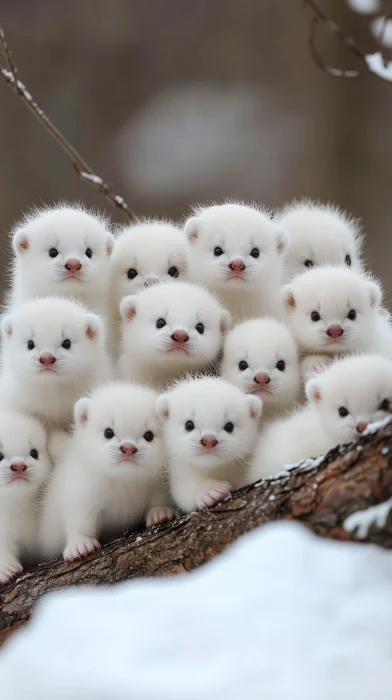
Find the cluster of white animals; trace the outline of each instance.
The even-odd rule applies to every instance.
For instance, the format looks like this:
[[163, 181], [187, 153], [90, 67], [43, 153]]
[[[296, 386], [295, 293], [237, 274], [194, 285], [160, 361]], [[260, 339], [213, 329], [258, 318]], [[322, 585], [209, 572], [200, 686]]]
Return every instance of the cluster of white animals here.
[[302, 200], [274, 214], [254, 205], [228, 203], [197, 208], [182, 227], [167, 221], [145, 220], [113, 233], [108, 220], [80, 206], [66, 205], [36, 211], [14, 227], [12, 280], [1, 323], [0, 428], [0, 582], [5, 582], [22, 571], [22, 562], [63, 556], [68, 561], [83, 557], [109, 539], [144, 520], [148, 528], [176, 517], [176, 512], [207, 508], [228, 496], [232, 490], [280, 471], [285, 465], [324, 454], [338, 444], [350, 442], [369, 425], [392, 411], [392, 333], [388, 312], [382, 305], [381, 285], [364, 271], [361, 261], [362, 237], [357, 222], [336, 208]]

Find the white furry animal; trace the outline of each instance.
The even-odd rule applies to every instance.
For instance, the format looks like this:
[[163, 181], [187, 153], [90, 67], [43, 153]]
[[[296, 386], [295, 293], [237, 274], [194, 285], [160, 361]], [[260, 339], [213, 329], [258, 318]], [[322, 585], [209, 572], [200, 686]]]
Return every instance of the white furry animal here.
[[244, 394], [235, 386], [219, 378], [206, 377], [194, 380], [188, 380], [178, 384], [172, 391], [159, 397], [155, 408], [164, 425], [166, 445], [169, 453], [169, 468], [172, 497], [183, 511], [208, 508], [228, 496], [231, 491], [242, 484], [247, 463], [255, 446], [262, 403], [258, 397]]
[[3, 348], [3, 367], [0, 379], [0, 407], [34, 415], [42, 420], [46, 426], [66, 428], [72, 420], [74, 402], [82, 395], [89, 391], [96, 381], [108, 378], [109, 364], [103, 341], [102, 325], [99, 317], [87, 311], [85, 307], [73, 301], [56, 297], [32, 300], [23, 304], [4, 317], [1, 324]]
[[282, 289], [282, 298], [286, 314], [286, 319], [302, 354], [308, 355], [305, 361], [304, 373], [311, 371], [313, 362], [319, 365], [340, 353], [375, 352], [392, 359], [392, 331], [388, 319], [379, 313], [379, 305], [381, 301], [381, 289], [379, 284], [368, 276], [344, 267], [326, 266], [305, 271]]
[[145, 290], [137, 295], [127, 297], [121, 302], [120, 309], [123, 318], [122, 331], [121, 356], [119, 362], [119, 373], [122, 379], [150, 383], [157, 388], [164, 386], [189, 372], [194, 372], [208, 369], [215, 360], [222, 347], [223, 336], [231, 327], [230, 315], [209, 292], [195, 285], [179, 282], [158, 285]]
[[45, 556], [54, 557], [63, 552], [64, 559], [70, 561], [84, 556], [100, 546], [97, 538], [104, 532], [122, 531], [146, 517], [147, 527], [175, 518], [175, 512], [169, 506], [169, 500], [164, 490], [163, 475], [166, 460], [161, 426], [155, 412], [157, 393], [144, 387], [130, 384], [113, 383], [102, 387], [93, 392], [90, 398], [82, 398], [75, 404], [75, 427], [65, 455], [56, 468], [45, 495], [41, 526], [41, 538]]
[[187, 270], [188, 247], [186, 238], [182, 230], [170, 221], [160, 220], [146, 220], [125, 228], [121, 232], [116, 238], [113, 253], [110, 260], [110, 280], [109, 284], [110, 296], [110, 337], [113, 354], [116, 355], [116, 349], [119, 344], [121, 319], [119, 308], [121, 300], [126, 296], [137, 293], [145, 288], [158, 283], [167, 282], [177, 279], [182, 281], [186, 279]]
[[195, 209], [194, 216], [188, 219], [185, 225], [185, 232], [190, 244], [189, 261], [189, 279], [193, 282], [203, 285], [220, 296], [225, 306], [231, 313], [235, 322], [263, 315], [280, 316], [282, 312], [279, 294], [283, 279], [284, 254], [288, 245], [288, 234], [282, 227], [278, 227], [265, 210], [252, 206], [234, 203], [228, 203], [204, 208]]
[[11, 308], [33, 298], [52, 296], [72, 297], [86, 304], [89, 309], [97, 313], [106, 314], [107, 308], [109, 273], [109, 260], [114, 244], [114, 236], [110, 233], [108, 220], [102, 216], [81, 206], [64, 204], [59, 206], [39, 209], [28, 215], [13, 228], [13, 245], [15, 256], [10, 294], [7, 306]]
[[263, 421], [281, 414], [292, 408], [300, 395], [301, 387], [301, 375], [296, 344], [289, 329], [281, 322], [270, 319], [253, 319], [237, 325], [225, 338], [221, 374], [223, 378], [239, 387], [243, 392], [259, 396], [263, 401]]
[[22, 572], [21, 559], [25, 557], [29, 559], [36, 557], [39, 549], [38, 542], [38, 493], [49, 475], [50, 463], [47, 448], [47, 438], [45, 430], [38, 420], [17, 413], [1, 412], [0, 417], [0, 583], [5, 583]]
[[262, 477], [268, 477], [281, 471], [288, 465], [296, 463], [302, 459], [324, 455], [335, 446], [353, 441], [364, 431], [369, 423], [382, 419], [392, 410], [392, 363], [384, 358], [376, 355], [364, 355], [356, 357], [348, 357], [337, 361], [317, 377], [312, 378], [307, 384], [306, 389], [308, 404], [304, 409], [287, 418], [278, 420], [267, 427], [260, 440], [247, 480], [249, 484]]
[[290, 239], [285, 258], [285, 276], [287, 281], [309, 268], [327, 265], [346, 266], [358, 271], [361, 269], [361, 250], [363, 237], [358, 220], [331, 204], [322, 204], [305, 199], [300, 201], [295, 201], [276, 214], [274, 221], [288, 231]]

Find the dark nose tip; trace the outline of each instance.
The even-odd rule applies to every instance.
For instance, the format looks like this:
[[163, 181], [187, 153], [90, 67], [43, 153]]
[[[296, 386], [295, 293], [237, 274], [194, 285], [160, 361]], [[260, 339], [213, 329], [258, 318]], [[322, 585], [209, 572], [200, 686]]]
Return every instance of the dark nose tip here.
[[76, 259], [69, 259], [65, 264], [65, 268], [69, 271], [75, 272], [80, 270], [82, 266], [80, 260]]
[[13, 462], [10, 467], [11, 471], [20, 473], [26, 471], [27, 467], [25, 463], [21, 462]]
[[336, 338], [342, 335], [343, 334], [343, 330], [341, 326], [337, 325], [331, 325], [327, 330], [327, 334], [329, 337]]
[[178, 330], [174, 331], [171, 337], [173, 341], [183, 343], [187, 342], [189, 339], [189, 337], [186, 331], [183, 331]]
[[358, 433], [362, 434], [366, 429], [368, 425], [368, 423], [366, 422], [359, 422], [356, 428]]
[[44, 353], [44, 354], [40, 356], [39, 360], [41, 364], [46, 365], [50, 365], [55, 363], [56, 361], [56, 359], [52, 354], [48, 353]]

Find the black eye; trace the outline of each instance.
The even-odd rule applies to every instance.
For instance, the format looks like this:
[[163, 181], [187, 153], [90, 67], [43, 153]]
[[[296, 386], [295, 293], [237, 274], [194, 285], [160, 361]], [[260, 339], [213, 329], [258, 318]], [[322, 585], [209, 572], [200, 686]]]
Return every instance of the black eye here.
[[148, 442], [152, 442], [154, 438], [152, 431], [146, 431], [143, 437]]
[[250, 254], [253, 258], [258, 258], [260, 254], [259, 249], [257, 248], [253, 248]]
[[35, 459], [38, 459], [38, 452], [37, 450], [33, 448], [30, 453], [30, 456]]
[[92, 248], [87, 248], [85, 252], [85, 254], [88, 258], [92, 258], [93, 253], [91, 249]]
[[57, 249], [55, 248], [51, 248], [49, 251], [49, 255], [51, 258], [55, 258], [57, 257], [59, 253]]
[[351, 260], [351, 256], [350, 255], [346, 255], [345, 262], [345, 263], [347, 266], [351, 266], [352, 262]]
[[4, 458], [4, 455], [0, 452], [0, 460], [1, 462]]
[[221, 247], [217, 246], [214, 250], [214, 254], [217, 258], [218, 257], [222, 255], [223, 255], [223, 251]]
[[164, 319], [163, 318], [159, 318], [156, 323], [156, 328], [160, 329], [166, 326], [166, 323]]
[[285, 361], [281, 360], [279, 362], [278, 360], [276, 367], [278, 370], [283, 372], [284, 371], [286, 366]]
[[67, 350], [71, 348], [71, 341], [69, 339], [65, 339], [62, 344], [62, 347]]
[[33, 341], [31, 340], [30, 339], [27, 343], [27, 347], [30, 351], [31, 350], [35, 348], [35, 345]]
[[229, 422], [225, 424], [224, 429], [227, 433], [232, 433], [234, 429], [234, 427], [233, 423]]
[[112, 429], [108, 428], [104, 430], [104, 437], [109, 440], [113, 438], [114, 436], [114, 432]]
[[351, 309], [348, 314], [347, 317], [349, 320], [354, 321], [356, 318], [356, 311], [353, 309]]
[[305, 259], [304, 266], [305, 266], [309, 268], [314, 266], [314, 264], [312, 260], [308, 259], [306, 261]]
[[204, 325], [201, 323], [199, 323], [196, 325], [196, 329], [199, 334], [203, 334], [205, 329]]
[[340, 416], [342, 417], [346, 417], [349, 413], [349, 412], [344, 406], [340, 407], [338, 411]]
[[128, 278], [130, 279], [134, 279], [138, 274], [137, 270], [133, 268], [130, 268], [127, 273]]
[[311, 317], [312, 321], [316, 322], [320, 320], [320, 316], [318, 312], [315, 311], [311, 313]]
[[378, 409], [386, 412], [389, 412], [390, 410], [390, 403], [388, 399], [384, 399], [381, 403]]
[[188, 420], [185, 424], [185, 427], [186, 431], [190, 432], [194, 430], [195, 426], [193, 422], [193, 421]]
[[174, 266], [168, 270], [168, 274], [172, 277], [174, 277], [174, 278], [179, 276], [179, 272], [177, 268]]
[[245, 371], [248, 367], [248, 363], [246, 361], [242, 360], [243, 361], [240, 361], [238, 366], [241, 371]]

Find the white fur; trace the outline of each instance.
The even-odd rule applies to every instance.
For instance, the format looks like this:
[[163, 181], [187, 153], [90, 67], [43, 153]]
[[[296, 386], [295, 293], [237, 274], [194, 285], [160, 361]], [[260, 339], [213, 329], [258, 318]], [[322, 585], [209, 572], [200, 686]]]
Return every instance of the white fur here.
[[[38, 504], [37, 500], [39, 491], [49, 476], [50, 464], [47, 449], [47, 439], [45, 429], [36, 419], [12, 412], [0, 412], [0, 419], [0, 583], [4, 583], [22, 571], [21, 558], [35, 558], [38, 550]], [[26, 464], [26, 470], [21, 473], [25, 478], [13, 479], [18, 472], [12, 471], [11, 466], [18, 462]], [[38, 457], [31, 456], [31, 450], [37, 450]]]
[[[120, 310], [123, 318], [122, 331], [121, 356], [119, 362], [119, 373], [122, 379], [150, 383], [157, 388], [163, 386], [187, 373], [207, 369], [213, 363], [221, 349], [224, 335], [231, 327], [230, 315], [209, 292], [195, 285], [180, 282], [157, 285], [145, 290], [137, 295], [126, 297], [121, 303]], [[185, 331], [190, 339], [179, 349], [171, 337], [176, 331]], [[167, 324], [159, 329], [156, 325], [159, 319], [163, 319]], [[204, 331], [201, 335], [196, 328], [200, 324], [204, 325]]]
[[[12, 308], [33, 298], [52, 296], [72, 297], [86, 304], [89, 309], [98, 313], [105, 314], [107, 310], [109, 271], [109, 259], [114, 243], [114, 236], [110, 233], [108, 221], [104, 217], [81, 206], [65, 204], [59, 206], [39, 209], [28, 215], [13, 228], [13, 247], [15, 255], [12, 280], [8, 306]], [[80, 278], [64, 279], [68, 272], [64, 265], [71, 259], [79, 260], [82, 266], [79, 274]], [[58, 250], [58, 255], [53, 258], [48, 254], [51, 249]], [[91, 259], [85, 254], [89, 248], [92, 252]]]
[[[145, 288], [154, 284], [176, 280], [184, 281], [187, 276], [187, 265], [188, 249], [187, 242], [182, 230], [171, 222], [162, 220], [146, 220], [125, 228], [121, 232], [116, 238], [113, 253], [110, 260], [110, 336], [113, 355], [117, 354], [117, 347], [120, 341], [120, 329], [121, 319], [119, 308], [122, 298], [129, 295], [136, 294]], [[127, 274], [133, 274], [137, 272], [135, 278], [129, 278]]]
[[[69, 561], [82, 557], [99, 547], [98, 537], [103, 533], [120, 532], [144, 518], [151, 524], [174, 518], [174, 511], [168, 507], [169, 501], [164, 491], [163, 474], [166, 460], [161, 425], [155, 413], [156, 393], [139, 385], [114, 383], [99, 388], [88, 398], [82, 398], [75, 404], [75, 428], [64, 457], [56, 468], [45, 495], [41, 527], [41, 537], [45, 554], [49, 557], [57, 556], [63, 551], [64, 558]], [[125, 459], [120, 448], [128, 443], [137, 448], [137, 452], [132, 459]], [[153, 440], [149, 443], [144, 437], [149, 430], [153, 433]], [[104, 433], [109, 427], [115, 435], [108, 439]], [[161, 513], [161, 517], [155, 520], [157, 514]]]
[[[263, 421], [281, 414], [291, 408], [300, 395], [301, 385], [301, 375], [296, 344], [288, 328], [281, 322], [270, 319], [253, 319], [236, 326], [225, 338], [221, 374], [223, 378], [239, 387], [243, 392], [259, 396], [263, 401]], [[264, 373], [271, 380], [266, 384], [259, 384], [255, 378], [258, 373]], [[249, 366], [244, 369], [239, 367], [244, 361]], [[277, 364], [280, 368], [283, 360], [284, 370], [278, 369]]]
[[[302, 353], [310, 354], [336, 355], [340, 353], [376, 352], [392, 359], [392, 332], [388, 318], [379, 313], [379, 306], [381, 299], [381, 288], [378, 282], [365, 275], [344, 267], [325, 266], [307, 271], [298, 276], [281, 290], [287, 322]], [[327, 336], [327, 328], [338, 324], [343, 330], [343, 335], [334, 340]], [[316, 311], [320, 316], [320, 320], [314, 322], [310, 315]], [[356, 320], [349, 320], [348, 315], [352, 309], [356, 312]]]
[[[288, 236], [286, 231], [275, 224], [269, 213], [254, 206], [247, 206], [235, 203], [228, 203], [194, 210], [194, 215], [185, 223], [185, 232], [190, 243], [189, 262], [189, 279], [193, 282], [201, 284], [219, 295], [237, 322], [261, 315], [281, 316], [281, 307], [279, 292], [283, 278], [283, 267], [284, 253], [288, 244]], [[245, 265], [242, 279], [230, 279], [231, 270], [229, 266], [236, 258], [242, 259]], [[218, 258], [213, 252], [218, 246], [224, 251]], [[250, 255], [253, 249], [259, 250], [259, 257], [255, 258]]]
[[[238, 388], [222, 379], [208, 377], [199, 379], [184, 381], [176, 386], [170, 393], [162, 395], [157, 402], [157, 412], [164, 424], [166, 446], [169, 453], [169, 467], [172, 496], [181, 509], [188, 512], [209, 507], [229, 495], [231, 490], [237, 488], [243, 481], [246, 464], [255, 446], [262, 403], [258, 397], [243, 394]], [[204, 449], [200, 441], [208, 436], [213, 436], [218, 442], [212, 452]], [[234, 427], [233, 432], [229, 433], [223, 427], [231, 422]], [[194, 423], [194, 429], [188, 431], [185, 426], [188, 420]]]
[[[89, 391], [96, 381], [109, 377], [109, 364], [103, 341], [102, 325], [99, 317], [87, 311], [85, 307], [71, 300], [56, 297], [32, 300], [21, 305], [4, 318], [1, 324], [3, 348], [3, 367], [0, 379], [0, 407], [38, 416], [48, 427], [66, 427], [71, 423], [74, 403], [82, 395]], [[41, 356], [50, 352], [56, 359], [53, 371], [42, 371]], [[63, 348], [62, 344], [66, 339], [71, 341], [70, 349]], [[28, 341], [33, 341], [34, 349], [28, 349]]]
[[361, 269], [361, 250], [363, 238], [358, 220], [332, 204], [323, 204], [306, 199], [292, 202], [276, 215], [275, 220], [277, 224], [287, 229], [290, 239], [285, 259], [285, 276], [288, 281], [312, 266], [322, 266], [327, 265], [346, 266], [358, 271]]
[[[337, 361], [321, 375], [310, 380], [306, 387], [308, 405], [302, 410], [285, 419], [277, 420], [267, 427], [259, 442], [248, 478], [248, 484], [262, 477], [267, 477], [283, 470], [285, 466], [296, 463], [302, 459], [324, 455], [331, 449], [340, 444], [348, 443], [359, 437], [358, 426], [383, 419], [392, 410], [392, 362], [374, 354], [355, 357], [348, 357]], [[350, 413], [345, 417], [341, 417], [339, 413], [340, 406], [346, 408]], [[390, 409], [382, 410], [380, 406], [385, 399], [389, 402]]]

